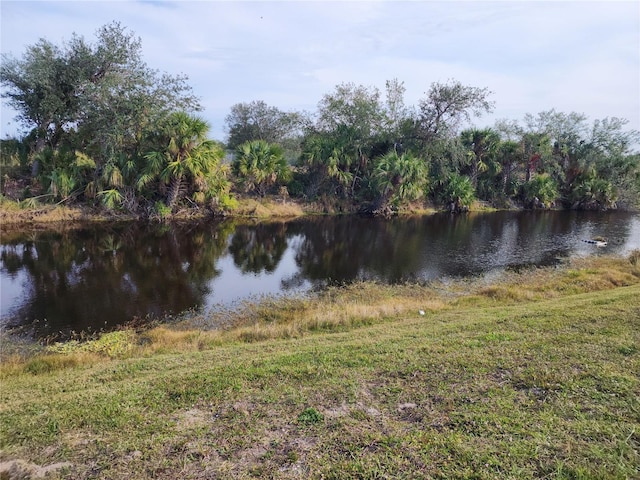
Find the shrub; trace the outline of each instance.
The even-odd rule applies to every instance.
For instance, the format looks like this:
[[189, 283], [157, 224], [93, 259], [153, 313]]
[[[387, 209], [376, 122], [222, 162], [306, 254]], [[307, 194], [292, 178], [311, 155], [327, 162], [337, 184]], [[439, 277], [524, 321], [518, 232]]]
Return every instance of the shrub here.
[[452, 173], [444, 182], [437, 196], [440, 202], [447, 205], [454, 203], [458, 206], [469, 207], [473, 202], [475, 198], [473, 185], [471, 181], [468, 177], [454, 173]]
[[523, 185], [523, 196], [525, 204], [535, 206], [542, 204], [548, 206], [556, 201], [558, 197], [558, 189], [554, 180], [547, 174], [540, 174], [528, 182]]

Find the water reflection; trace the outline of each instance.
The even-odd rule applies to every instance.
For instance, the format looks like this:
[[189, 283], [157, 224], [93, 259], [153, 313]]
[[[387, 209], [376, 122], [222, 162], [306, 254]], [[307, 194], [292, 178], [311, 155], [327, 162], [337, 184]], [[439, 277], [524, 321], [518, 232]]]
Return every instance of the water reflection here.
[[287, 227], [285, 223], [275, 223], [271, 224], [258, 224], [250, 226], [242, 225], [237, 227], [229, 247], [229, 252], [233, 255], [234, 263], [242, 272], [247, 273], [273, 272], [279, 263], [287, 247], [287, 240], [286, 235]]
[[[218, 228], [213, 236], [200, 229], [180, 227], [153, 229], [130, 224], [106, 230], [100, 229], [78, 230], [63, 232], [43, 232], [29, 238], [4, 239], [1, 252], [3, 290], [8, 280], [20, 273], [26, 274], [22, 292], [12, 312], [8, 312], [9, 324], [29, 324], [35, 337], [109, 328], [133, 319], [179, 312], [200, 304], [209, 292], [211, 280], [221, 274], [216, 268], [216, 260], [226, 249], [229, 229]], [[5, 303], [3, 298], [3, 318], [5, 315]]]
[[[625, 253], [640, 246], [640, 216], [619, 213], [535, 212], [503, 212], [461, 216], [439, 215], [386, 220], [360, 217], [321, 218], [238, 226], [232, 222], [163, 226], [144, 226], [133, 224], [59, 232], [13, 233], [3, 234], [0, 250], [2, 299], [1, 312], [3, 325], [28, 325], [35, 337], [77, 331], [107, 329], [131, 320], [231, 302], [257, 294], [299, 291], [332, 283], [346, 283], [362, 279], [386, 282], [423, 281], [444, 277], [478, 274], [492, 270], [524, 265], [549, 265], [566, 256], [605, 253]], [[596, 235], [607, 236], [611, 242], [606, 249], [598, 249], [582, 241]]]

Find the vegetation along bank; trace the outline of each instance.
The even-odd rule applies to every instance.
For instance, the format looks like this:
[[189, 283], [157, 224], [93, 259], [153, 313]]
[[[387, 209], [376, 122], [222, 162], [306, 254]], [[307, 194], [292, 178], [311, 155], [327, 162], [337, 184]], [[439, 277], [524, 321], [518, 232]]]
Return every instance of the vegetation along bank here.
[[465, 85], [455, 80], [431, 85], [417, 105], [405, 105], [403, 81], [388, 80], [384, 90], [345, 82], [321, 97], [314, 112], [284, 111], [259, 100], [234, 104], [226, 119], [227, 138], [222, 142], [208, 138], [209, 125], [196, 114], [201, 108], [185, 76], [164, 75], [148, 67], [141, 57], [141, 40], [118, 23], [102, 26], [92, 43], [77, 35], [59, 46], [44, 39], [28, 47], [21, 57], [3, 56], [0, 75], [6, 101], [16, 110], [26, 133], [21, 137], [0, 140], [3, 219], [8, 222], [30, 216], [38, 220], [45, 205], [62, 205], [81, 208], [76, 216], [128, 216], [134, 218], [164, 218], [172, 216], [238, 214], [238, 198], [262, 198], [269, 195], [283, 203], [292, 202], [304, 211], [391, 214], [413, 205], [465, 212], [476, 199], [498, 208], [511, 208], [636, 209], [640, 204], [640, 161], [638, 132], [625, 130], [626, 119], [606, 118], [590, 122], [583, 114], [548, 111], [527, 115], [520, 121], [500, 121], [490, 128], [466, 127], [472, 119], [495, 108], [489, 90]]

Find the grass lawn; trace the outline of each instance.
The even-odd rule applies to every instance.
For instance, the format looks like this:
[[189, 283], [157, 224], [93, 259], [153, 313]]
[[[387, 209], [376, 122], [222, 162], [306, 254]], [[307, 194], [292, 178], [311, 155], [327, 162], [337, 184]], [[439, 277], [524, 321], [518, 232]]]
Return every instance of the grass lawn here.
[[597, 259], [577, 265], [512, 274], [495, 283], [462, 282], [443, 288], [416, 286], [387, 287], [364, 285], [331, 293], [310, 302], [261, 307], [256, 317], [226, 333], [161, 330], [126, 334], [131, 346], [115, 353], [65, 352], [18, 360], [7, 360], [0, 372], [0, 478], [23, 478], [47, 474], [47, 478], [153, 479], [203, 478], [345, 479], [404, 478], [543, 479], [640, 478], [640, 266], [625, 259]]

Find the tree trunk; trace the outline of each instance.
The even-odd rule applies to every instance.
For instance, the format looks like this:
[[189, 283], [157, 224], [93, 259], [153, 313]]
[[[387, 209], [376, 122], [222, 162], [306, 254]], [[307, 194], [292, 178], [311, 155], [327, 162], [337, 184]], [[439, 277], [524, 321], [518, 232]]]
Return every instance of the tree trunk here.
[[182, 177], [173, 177], [168, 191], [167, 200], [167, 206], [172, 209], [180, 196], [182, 188]]
[[35, 150], [35, 156], [32, 165], [31, 170], [31, 174], [32, 178], [38, 177], [39, 172], [39, 161], [36, 155], [44, 150], [45, 144], [45, 138], [40, 137], [36, 139]]

